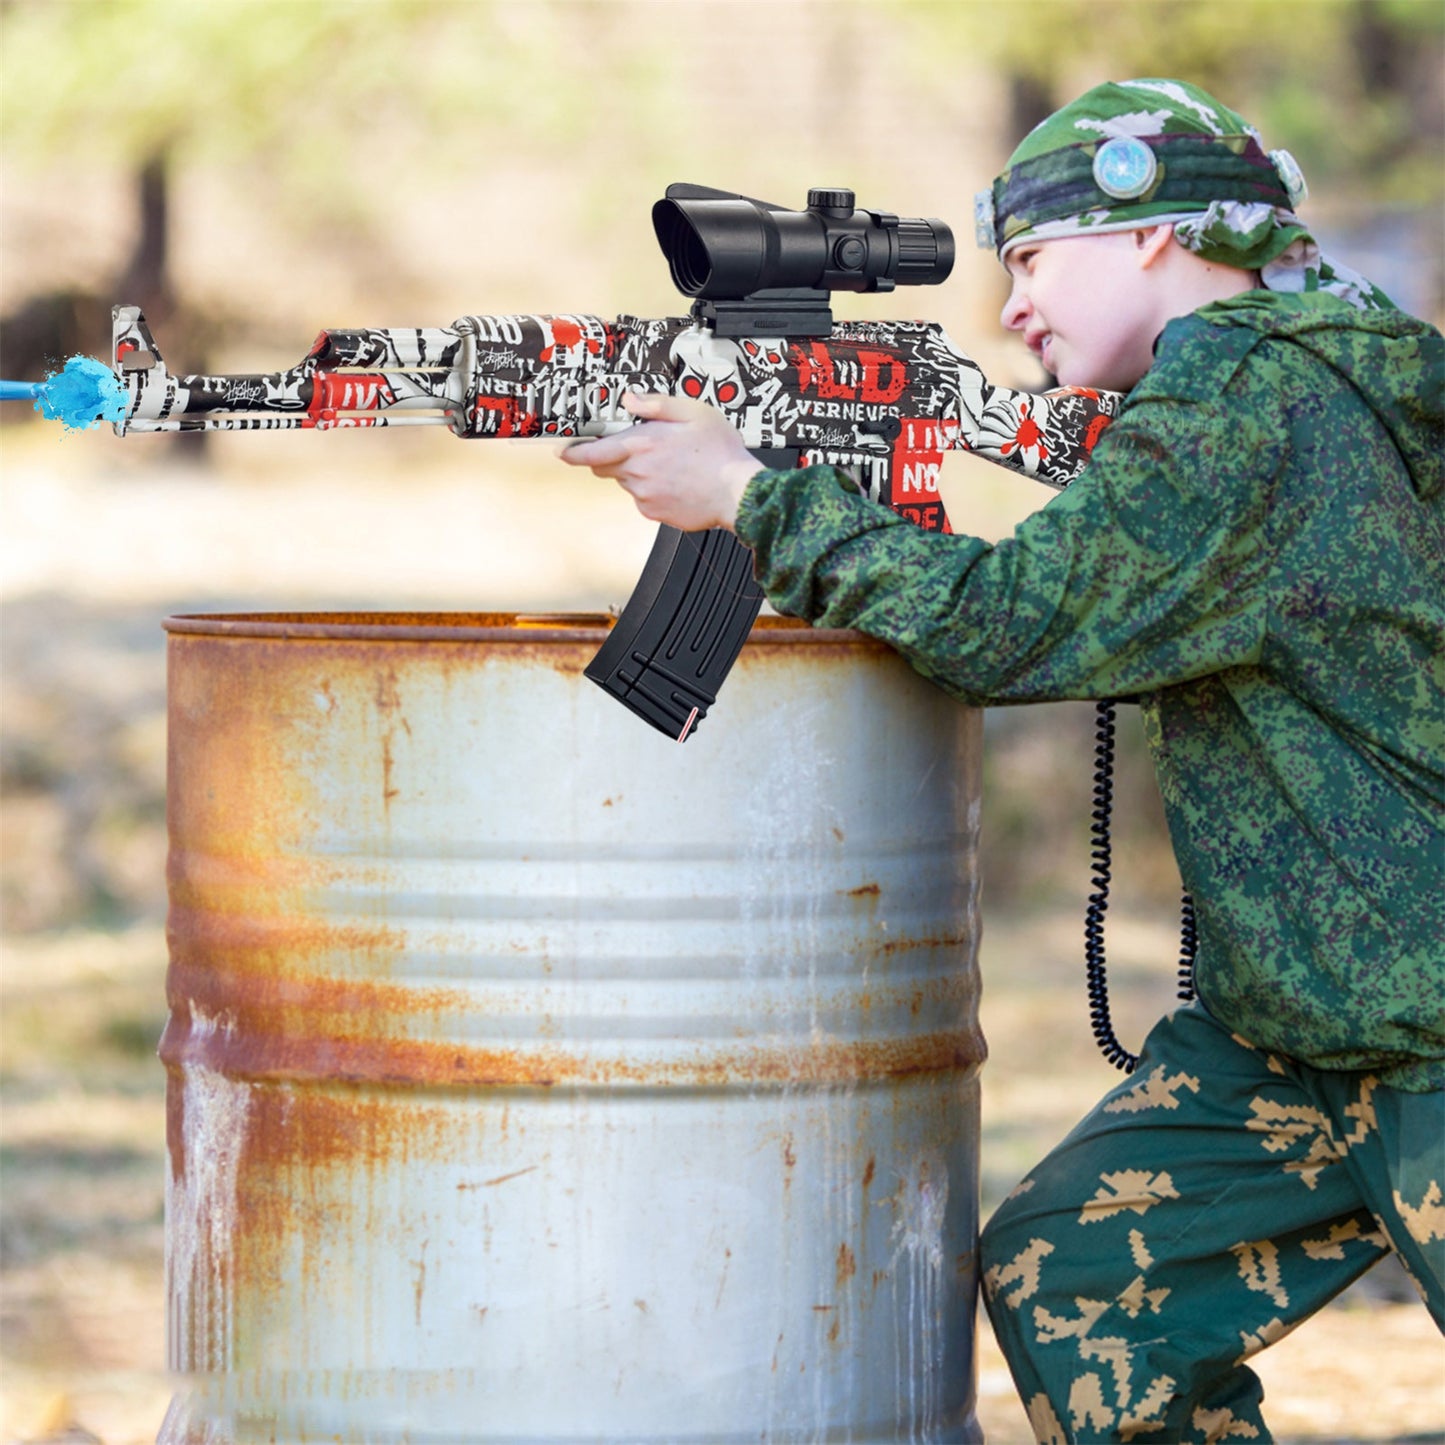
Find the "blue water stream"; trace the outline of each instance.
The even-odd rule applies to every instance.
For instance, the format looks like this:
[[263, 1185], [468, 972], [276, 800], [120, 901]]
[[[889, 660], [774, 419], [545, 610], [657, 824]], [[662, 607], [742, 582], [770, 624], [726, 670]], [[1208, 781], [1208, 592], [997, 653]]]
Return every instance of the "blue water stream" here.
[[102, 421], [118, 421], [124, 417], [129, 403], [128, 393], [108, 366], [92, 358], [78, 355], [70, 357], [60, 370], [51, 372], [43, 383], [0, 382], [0, 400], [33, 400], [33, 407], [48, 419], [60, 421], [68, 430], [90, 429]]

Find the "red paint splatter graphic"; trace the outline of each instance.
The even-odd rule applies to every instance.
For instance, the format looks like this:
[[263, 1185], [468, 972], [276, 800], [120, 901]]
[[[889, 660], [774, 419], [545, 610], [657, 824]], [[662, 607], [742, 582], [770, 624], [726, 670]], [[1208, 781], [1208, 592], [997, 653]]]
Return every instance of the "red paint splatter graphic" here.
[[1000, 450], [1002, 455], [1008, 456], [1014, 449], [1023, 450], [1037, 448], [1041, 461], [1050, 455], [1044, 434], [1032, 416], [1028, 404], [1020, 405], [1020, 419], [1012, 441], [1004, 444]]

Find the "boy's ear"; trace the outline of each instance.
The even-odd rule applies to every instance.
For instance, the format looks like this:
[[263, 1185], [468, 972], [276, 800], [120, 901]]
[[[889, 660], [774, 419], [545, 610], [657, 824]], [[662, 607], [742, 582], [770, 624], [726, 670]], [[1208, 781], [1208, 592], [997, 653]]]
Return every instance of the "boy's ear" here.
[[1162, 255], [1173, 239], [1173, 223], [1166, 223], [1142, 228], [1133, 232], [1141, 269], [1148, 269]]

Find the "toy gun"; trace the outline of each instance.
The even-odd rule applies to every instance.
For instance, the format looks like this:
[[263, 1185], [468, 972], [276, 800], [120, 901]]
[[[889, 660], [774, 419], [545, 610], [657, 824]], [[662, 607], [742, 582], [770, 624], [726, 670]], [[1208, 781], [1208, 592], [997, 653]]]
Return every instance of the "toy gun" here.
[[[710, 188], [675, 183], [652, 209], [654, 230], [679, 291], [693, 299], [690, 317], [655, 319], [577, 315], [469, 315], [444, 328], [325, 330], [299, 365], [269, 375], [171, 375], [138, 307], [115, 307], [113, 362], [125, 394], [115, 432], [445, 426], [461, 437], [590, 437], [634, 424], [620, 404], [625, 391], [676, 393], [702, 400], [724, 412], [763, 467], [833, 464], [852, 473], [867, 494], [927, 530], [948, 530], [937, 484], [942, 452], [963, 448], [1061, 488], [1077, 474], [1120, 401], [1116, 396], [1069, 388], [1039, 395], [992, 386], [936, 324], [917, 321], [833, 321], [832, 290], [871, 292], [944, 281], [955, 258], [952, 233], [944, 223], [857, 209], [849, 190], [810, 190], [807, 210], [795, 211]], [[753, 580], [751, 553], [725, 530], [686, 534], [663, 525], [636, 588], [586, 674], [643, 719], [681, 742], [705, 715], [755, 620], [763, 596]]]

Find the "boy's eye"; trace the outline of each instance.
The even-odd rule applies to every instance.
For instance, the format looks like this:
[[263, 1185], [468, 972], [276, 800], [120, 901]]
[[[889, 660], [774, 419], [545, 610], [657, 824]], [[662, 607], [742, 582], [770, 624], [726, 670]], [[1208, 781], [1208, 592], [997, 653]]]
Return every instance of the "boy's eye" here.
[[1014, 275], [1031, 275], [1038, 248], [1024, 246], [1010, 253], [1007, 263], [1007, 269]]

